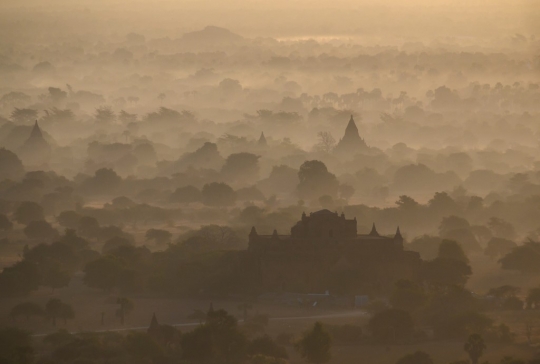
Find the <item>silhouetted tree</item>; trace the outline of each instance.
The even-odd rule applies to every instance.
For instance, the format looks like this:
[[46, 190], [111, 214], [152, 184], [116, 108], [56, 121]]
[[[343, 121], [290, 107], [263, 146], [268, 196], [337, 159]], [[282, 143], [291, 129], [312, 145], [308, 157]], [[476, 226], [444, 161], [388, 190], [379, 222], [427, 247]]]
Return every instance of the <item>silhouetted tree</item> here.
[[44, 220], [39, 220], [35, 221], [30, 221], [27, 226], [23, 230], [26, 236], [31, 239], [44, 239], [51, 240], [57, 238], [59, 235], [57, 230], [53, 228], [51, 224]]
[[13, 225], [11, 221], [7, 218], [7, 216], [1, 213], [0, 214], [0, 231], [8, 231], [12, 229]]
[[28, 321], [31, 316], [36, 316], [41, 317], [45, 315], [45, 311], [39, 304], [32, 302], [22, 302], [13, 307], [10, 312], [10, 316], [13, 318], [20, 316], [24, 316]]
[[44, 220], [44, 212], [42, 207], [38, 204], [34, 202], [30, 201], [23, 201], [19, 206], [14, 213], [14, 220], [21, 224], [27, 225], [32, 221]]
[[145, 236], [146, 240], [151, 240], [155, 242], [157, 244], [165, 244], [170, 243], [172, 236], [172, 235], [169, 231], [160, 229], [150, 229], [146, 231]]
[[387, 343], [393, 343], [404, 339], [408, 337], [412, 334], [414, 324], [410, 314], [405, 311], [396, 309], [389, 309], [377, 313], [370, 318], [368, 325], [368, 327], [373, 336], [377, 341]]
[[116, 116], [110, 107], [106, 106], [101, 107], [96, 109], [94, 117], [95, 117], [97, 123], [104, 124], [110, 124], [115, 121], [116, 117]]
[[212, 182], [212, 183], [204, 185], [202, 191], [202, 201], [205, 205], [210, 206], [229, 206], [233, 205], [236, 201], [237, 196], [235, 192], [228, 184], [222, 183]]
[[63, 302], [57, 298], [52, 298], [46, 303], [45, 308], [48, 317], [52, 320], [53, 326], [56, 326], [56, 319], [59, 318], [64, 320], [64, 323], [66, 323], [68, 319], [72, 319], [74, 316], [74, 312], [72, 307], [68, 304]]
[[171, 194], [170, 199], [171, 202], [184, 203], [200, 202], [202, 197], [201, 191], [197, 188], [191, 185], [187, 186], [178, 188]]
[[300, 181], [297, 187], [297, 191], [300, 198], [305, 199], [316, 199], [323, 195], [329, 195], [333, 197], [337, 196], [338, 188], [339, 184], [335, 175], [329, 172], [325, 164], [316, 160], [310, 160], [312, 161], [307, 161], [302, 164], [299, 170], [298, 175]]
[[478, 334], [471, 334], [468, 339], [464, 345], [464, 349], [468, 354], [473, 364], [477, 364], [479, 359], [482, 355], [486, 347], [483, 338]]
[[313, 329], [303, 334], [302, 338], [295, 344], [295, 348], [300, 352], [301, 357], [311, 363], [325, 363], [329, 361], [331, 357], [330, 351], [332, 342], [330, 334], [325, 330], [320, 322], [315, 322]]
[[4, 148], [0, 148], [0, 173], [4, 179], [11, 179], [16, 180], [24, 175], [24, 168], [22, 162], [16, 154]]
[[12, 112], [10, 116], [13, 121], [18, 124], [28, 124], [33, 123], [33, 121], [37, 119], [38, 114], [37, 110], [26, 108], [15, 108]]
[[15, 328], [4, 328], [0, 330], [0, 362], [8, 364], [30, 364], [34, 362], [34, 351], [32, 347], [32, 339], [29, 333]]
[[433, 361], [430, 356], [426, 353], [421, 351], [414, 352], [416, 353], [406, 355], [399, 359], [396, 363], [397, 364], [433, 364]]

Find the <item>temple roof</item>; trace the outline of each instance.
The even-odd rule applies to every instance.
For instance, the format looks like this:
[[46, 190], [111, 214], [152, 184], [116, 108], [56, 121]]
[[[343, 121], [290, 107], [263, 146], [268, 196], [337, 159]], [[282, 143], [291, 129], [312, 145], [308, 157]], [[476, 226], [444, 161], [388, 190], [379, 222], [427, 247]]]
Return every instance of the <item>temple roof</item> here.
[[367, 146], [364, 140], [360, 137], [358, 129], [354, 120], [353, 116], [351, 115], [350, 119], [346, 128], [343, 138], [339, 142], [336, 149], [340, 150], [349, 151], [354, 151], [355, 149], [366, 148]]
[[31, 132], [29, 139], [35, 139], [40, 138], [38, 139], [43, 139], [43, 135], [41, 130], [38, 124], [38, 122], [36, 119], [35, 124]]

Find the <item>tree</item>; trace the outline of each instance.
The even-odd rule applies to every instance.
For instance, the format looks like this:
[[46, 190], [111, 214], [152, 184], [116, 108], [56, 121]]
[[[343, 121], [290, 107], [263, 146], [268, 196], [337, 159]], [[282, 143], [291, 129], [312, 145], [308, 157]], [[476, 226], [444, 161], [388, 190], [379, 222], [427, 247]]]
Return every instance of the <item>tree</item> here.
[[26, 236], [31, 239], [43, 239], [52, 240], [58, 237], [59, 235], [57, 230], [53, 228], [51, 224], [44, 220], [39, 220], [35, 221], [30, 221], [27, 226], [23, 230]]
[[409, 196], [405, 195], [401, 195], [396, 203], [398, 207], [398, 209], [409, 212], [413, 211], [419, 207], [420, 205], [418, 202]]
[[120, 318], [121, 322], [122, 326], [123, 325], [125, 320], [125, 316], [129, 315], [134, 308], [134, 303], [129, 299], [125, 297], [121, 297], [117, 298], [117, 304], [121, 305], [120, 306], [117, 310], [116, 312], [116, 316]]
[[199, 351], [202, 349], [208, 349], [208, 337], [210, 337], [210, 353], [212, 360], [210, 362], [233, 364], [243, 362], [247, 345], [247, 341], [242, 332], [238, 329], [237, 320], [232, 316], [223, 310], [215, 310], [210, 309], [207, 314], [206, 323], [193, 331], [199, 331], [190, 339], [197, 339], [189, 341], [196, 346], [193, 348], [188, 348], [189, 342], [182, 342], [182, 349], [189, 349], [189, 356], [194, 356], [200, 358], [208, 358], [208, 355]]
[[433, 361], [431, 357], [427, 353], [420, 351], [414, 352], [416, 353], [406, 355], [399, 359], [396, 363], [397, 364], [433, 364]]
[[508, 285], [498, 286], [500, 287], [491, 288], [488, 292], [488, 296], [493, 296], [500, 299], [503, 298], [515, 297], [520, 291], [521, 290], [519, 287]]
[[525, 273], [535, 273], [540, 271], [540, 254], [540, 243], [529, 241], [522, 245], [516, 247], [502, 258], [499, 261], [501, 264], [502, 269], [509, 270], [516, 270]]
[[46, 303], [45, 310], [48, 317], [52, 320], [53, 326], [56, 326], [56, 319], [59, 318], [64, 320], [65, 324], [69, 318], [70, 319], [74, 317], [74, 311], [71, 305], [63, 302], [57, 298], [52, 298]]
[[410, 313], [415, 312], [422, 308], [427, 301], [427, 296], [422, 287], [414, 282], [407, 280], [399, 280], [395, 285], [390, 300], [393, 308], [404, 310]]
[[407, 337], [412, 334], [414, 324], [410, 314], [405, 311], [397, 309], [389, 309], [377, 313], [370, 318], [368, 325], [369, 330], [377, 341], [385, 343], [394, 343]]
[[237, 196], [235, 191], [228, 185], [224, 183], [212, 182], [212, 183], [204, 185], [202, 191], [202, 201], [205, 205], [210, 206], [230, 206], [235, 204]]
[[453, 215], [443, 218], [439, 226], [439, 236], [443, 237], [453, 230], [462, 229], [470, 229], [470, 224], [466, 219]]
[[529, 290], [526, 300], [528, 308], [532, 308], [539, 309], [540, 307], [540, 288], [533, 288]]
[[172, 235], [169, 231], [160, 229], [149, 229], [145, 234], [145, 238], [149, 241], [153, 240], [155, 244], [165, 244], [170, 243], [172, 236]]
[[56, 218], [57, 222], [62, 226], [66, 228], [75, 229], [79, 226], [79, 222], [82, 216], [75, 211], [74, 211], [68, 210], [70, 211], [62, 211]]
[[10, 312], [10, 316], [13, 318], [20, 316], [24, 316], [28, 321], [31, 316], [44, 316], [45, 312], [42, 307], [38, 304], [33, 302], [22, 302], [13, 307]]
[[314, 148], [315, 150], [327, 153], [330, 153], [335, 147], [336, 146], [336, 142], [334, 138], [330, 132], [319, 132], [317, 136], [318, 136], [318, 141]]
[[188, 315], [189, 320], [190, 319], [197, 320], [199, 323], [200, 325], [206, 319], [207, 315], [205, 312], [199, 309], [195, 309], [192, 313], [193, 314]]
[[178, 188], [171, 194], [170, 199], [171, 202], [182, 203], [188, 203], [197, 202], [201, 201], [202, 196], [200, 190], [193, 186], [189, 185], [187, 186]]
[[33, 123], [33, 121], [37, 119], [38, 111], [33, 109], [25, 108], [14, 108], [10, 116], [13, 121], [18, 124], [29, 124]]
[[260, 156], [250, 153], [243, 152], [241, 153], [235, 153], [228, 156], [221, 170], [221, 172], [225, 180], [233, 182], [240, 181], [243, 183], [247, 183], [251, 181], [255, 181], [258, 179], [259, 167], [258, 161]]
[[339, 184], [335, 175], [329, 172], [326, 166], [323, 162], [317, 160], [305, 161], [301, 166], [298, 173], [299, 181], [297, 188], [298, 195], [302, 199], [316, 199], [323, 195], [329, 195], [333, 197], [337, 196]]
[[12, 229], [13, 225], [13, 223], [9, 220], [5, 214], [0, 213], [0, 231], [8, 231]]
[[19, 178], [24, 175], [24, 168], [22, 162], [16, 154], [4, 148], [0, 148], [0, 173], [3, 179], [11, 179], [15, 180]]
[[461, 286], [465, 285], [469, 277], [472, 273], [471, 267], [462, 261], [461, 260], [451, 259], [437, 258], [433, 260], [423, 262], [422, 274], [425, 281], [433, 286], [444, 286], [457, 285]]
[[440, 244], [442, 240], [439, 237], [427, 235], [423, 235], [415, 238], [408, 244], [406, 246], [408, 250], [419, 252], [423, 260], [431, 260], [436, 258], [438, 254]]
[[95, 115], [96, 122], [97, 122], [101, 124], [109, 124], [113, 122], [116, 118], [116, 116], [112, 110], [109, 106], [103, 106], [101, 107], [96, 109]]
[[445, 259], [451, 259], [455, 260], [460, 261], [466, 264], [469, 264], [469, 260], [461, 247], [456, 241], [444, 239], [439, 246], [438, 258]]
[[480, 357], [482, 356], [483, 352], [486, 348], [483, 338], [478, 334], [471, 334], [468, 339], [464, 345], [464, 349], [468, 354], [473, 364], [477, 364]]
[[329, 361], [331, 357], [331, 352], [330, 352], [332, 340], [330, 334], [325, 330], [320, 322], [315, 322], [313, 329], [303, 334], [302, 338], [295, 344], [295, 349], [299, 351], [302, 358], [311, 363], [324, 363]]
[[13, 216], [14, 220], [21, 224], [27, 225], [32, 221], [37, 221], [45, 219], [43, 208], [38, 204], [34, 202], [30, 201], [23, 201], [18, 207], [15, 211]]
[[354, 195], [355, 191], [355, 189], [351, 186], [347, 184], [341, 184], [339, 187], [339, 197], [347, 201]]
[[287, 359], [288, 357], [286, 348], [282, 346], [277, 343], [268, 335], [264, 335], [255, 339], [249, 343], [247, 351], [250, 356], [263, 355], [267, 357]]
[[48, 269], [48, 270], [44, 272], [42, 279], [42, 285], [52, 288], [52, 293], [56, 289], [67, 287], [71, 279], [71, 275], [60, 267], [59, 264], [56, 264]]
[[34, 362], [34, 351], [32, 347], [32, 339], [29, 333], [15, 328], [4, 328], [0, 330], [0, 363], [11, 364], [30, 364]]
[[38, 289], [41, 282], [41, 276], [38, 267], [35, 263], [24, 260], [13, 265], [13, 266], [4, 268], [0, 275], [0, 295], [5, 296], [9, 296], [17, 294], [27, 294], [32, 291]]
[[88, 263], [86, 265], [84, 269], [85, 275], [83, 280], [86, 285], [93, 288], [98, 288], [110, 292], [113, 288], [118, 286], [121, 274], [122, 276], [123, 268], [118, 259], [112, 256], [105, 256]]
[[487, 246], [484, 253], [492, 259], [495, 259], [503, 256], [511, 252], [515, 248], [517, 247], [517, 244], [510, 240], [494, 237], [488, 241]]
[[488, 221], [488, 226], [492, 232], [495, 237], [503, 238], [505, 239], [512, 240], [516, 238], [516, 232], [514, 227], [511, 223], [499, 218], [493, 217]]

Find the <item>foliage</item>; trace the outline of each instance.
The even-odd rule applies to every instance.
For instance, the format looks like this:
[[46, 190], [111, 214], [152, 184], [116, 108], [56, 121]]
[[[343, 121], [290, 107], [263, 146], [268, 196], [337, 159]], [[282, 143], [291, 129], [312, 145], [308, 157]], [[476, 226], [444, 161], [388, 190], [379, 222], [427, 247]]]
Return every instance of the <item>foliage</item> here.
[[32, 364], [34, 357], [34, 351], [32, 347], [32, 340], [30, 334], [24, 331], [14, 328], [2, 328], [0, 331], [0, 363], [13, 364]]
[[332, 340], [330, 334], [325, 330], [320, 322], [315, 322], [313, 329], [305, 333], [299, 341], [295, 344], [295, 348], [300, 352], [301, 357], [312, 363], [324, 363], [329, 361], [331, 357], [331, 353], [330, 352]]
[[464, 349], [468, 354], [473, 364], [477, 364], [479, 359], [482, 355], [486, 347], [483, 338], [478, 334], [471, 334], [464, 345]]
[[426, 353], [421, 351], [417, 351], [417, 352], [410, 354], [404, 356], [397, 361], [396, 364], [433, 364], [433, 361], [430, 356]]
[[25, 316], [28, 321], [30, 316], [36, 316], [40, 317], [45, 315], [45, 311], [39, 304], [32, 302], [22, 302], [13, 307], [10, 312], [10, 316], [14, 318], [20, 316]]
[[389, 309], [375, 314], [369, 319], [368, 328], [375, 340], [382, 343], [393, 343], [405, 340], [409, 338], [413, 331], [414, 324], [410, 314], [405, 311], [396, 309]]

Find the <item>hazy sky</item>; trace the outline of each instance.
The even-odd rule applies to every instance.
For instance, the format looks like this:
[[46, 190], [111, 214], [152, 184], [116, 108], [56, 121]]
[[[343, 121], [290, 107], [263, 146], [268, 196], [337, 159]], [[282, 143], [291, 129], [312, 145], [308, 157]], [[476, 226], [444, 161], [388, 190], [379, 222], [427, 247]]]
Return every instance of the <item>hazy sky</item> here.
[[531, 34], [538, 33], [540, 21], [540, 1], [534, 0], [503, 1], [497, 0], [447, 0], [429, 1], [419, 0], [407, 1], [385, 0], [374, 1], [342, 0], [325, 1], [319, 0], [270, 1], [254, 0], [203, 1], [139, 0], [80, 0], [76, 2], [64, 0], [2, 0], [0, 6], [13, 9], [4, 21], [25, 19], [25, 14], [39, 15], [38, 24], [53, 27], [62, 25], [63, 31], [67, 25], [72, 33], [87, 27], [106, 32], [123, 32], [133, 30], [156, 36], [171, 36], [210, 25], [223, 26], [247, 36], [341, 35], [357, 34], [397, 34], [419, 37], [424, 35], [443, 36], [471, 36], [488, 37], [493, 35], [519, 32]]

